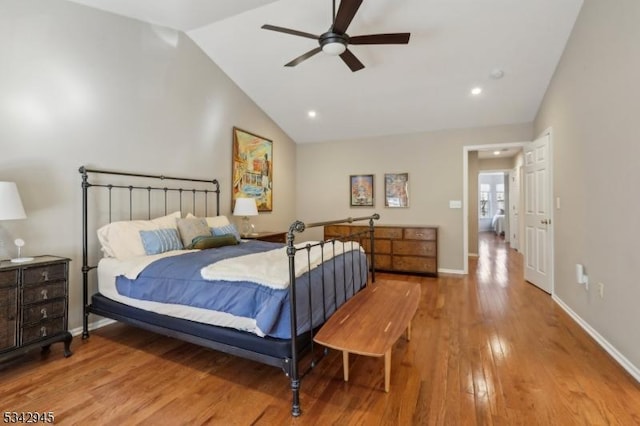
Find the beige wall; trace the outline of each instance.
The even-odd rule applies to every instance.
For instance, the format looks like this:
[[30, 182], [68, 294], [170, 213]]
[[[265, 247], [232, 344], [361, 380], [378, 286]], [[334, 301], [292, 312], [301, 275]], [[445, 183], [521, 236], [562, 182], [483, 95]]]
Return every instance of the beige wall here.
[[[547, 92], [535, 122], [536, 135], [550, 126], [553, 131], [552, 138], [554, 169], [554, 196], [561, 199], [560, 208], [554, 210], [555, 228], [555, 295], [619, 352], [629, 362], [635, 366], [636, 377], [640, 378], [640, 339], [637, 331], [640, 320], [640, 286], [638, 282], [638, 267], [640, 259], [637, 243], [640, 232], [640, 199], [637, 195], [640, 178], [639, 108], [640, 90], [637, 79], [640, 74], [640, 3], [636, 0], [585, 0], [573, 32]], [[588, 292], [575, 282], [575, 263], [585, 264], [590, 284]], [[604, 298], [598, 296], [598, 282], [605, 283]]]
[[0, 95], [0, 179], [17, 182], [28, 216], [26, 220], [0, 223], [0, 259], [16, 255], [12, 242], [18, 235], [27, 241], [26, 255], [53, 254], [71, 257], [70, 328], [81, 324], [81, 203], [79, 166], [205, 178], [219, 178], [222, 191], [222, 214], [229, 214], [230, 208], [232, 129], [234, 125], [274, 140], [274, 211], [254, 219], [259, 229], [284, 229], [295, 217], [295, 144], [184, 34], [59, 0], [1, 0], [0, 5]]
[[[506, 143], [532, 139], [532, 124], [523, 124], [497, 127], [454, 130], [312, 144], [302, 144], [297, 147], [297, 216], [307, 221], [313, 221], [366, 215], [377, 212], [382, 216], [380, 223], [393, 224], [419, 224], [439, 226], [439, 268], [447, 270], [460, 271], [464, 270], [462, 209], [449, 209], [449, 200], [463, 200], [463, 146], [468, 145]], [[384, 208], [384, 172], [409, 172], [410, 208]], [[375, 208], [350, 208], [349, 203], [349, 177], [353, 174], [375, 174]]]
[[481, 159], [480, 158], [478, 166], [480, 171], [502, 171], [511, 170], [514, 165], [514, 157], [493, 158]]

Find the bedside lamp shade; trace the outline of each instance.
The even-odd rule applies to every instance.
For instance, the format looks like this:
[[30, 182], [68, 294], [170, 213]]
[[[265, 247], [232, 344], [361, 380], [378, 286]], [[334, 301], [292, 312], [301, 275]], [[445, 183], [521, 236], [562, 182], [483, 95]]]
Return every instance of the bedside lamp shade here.
[[234, 216], [242, 216], [242, 224], [241, 233], [244, 237], [251, 233], [251, 226], [249, 220], [249, 216], [257, 216], [258, 214], [257, 206], [254, 198], [236, 198], [235, 205], [233, 213]]
[[26, 215], [21, 200], [16, 184], [13, 182], [0, 182], [0, 220], [8, 220], [25, 219]]
[[[0, 220], [9, 220], [26, 219], [26, 215], [16, 184], [13, 182], [0, 182]], [[18, 237], [14, 242], [18, 248], [18, 257], [11, 259], [11, 262], [17, 263], [25, 262], [33, 260], [33, 257], [21, 257], [21, 250], [24, 245], [24, 241]]]

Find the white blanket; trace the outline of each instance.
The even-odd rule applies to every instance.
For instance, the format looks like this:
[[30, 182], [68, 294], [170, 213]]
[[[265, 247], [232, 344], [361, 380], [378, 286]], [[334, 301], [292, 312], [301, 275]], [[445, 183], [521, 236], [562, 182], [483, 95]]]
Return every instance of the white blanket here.
[[[231, 258], [220, 261], [203, 268], [200, 273], [205, 280], [243, 281], [254, 282], [275, 289], [286, 289], [289, 285], [289, 259], [285, 247], [269, 251]], [[322, 262], [348, 251], [357, 250], [364, 252], [357, 242], [335, 243], [335, 249], [333, 244], [325, 244], [322, 249], [318, 246], [311, 247], [309, 258], [307, 258], [307, 250], [301, 250], [308, 244], [312, 246], [318, 242], [307, 242], [296, 245], [298, 249], [295, 255], [295, 276], [297, 277], [319, 266]]]

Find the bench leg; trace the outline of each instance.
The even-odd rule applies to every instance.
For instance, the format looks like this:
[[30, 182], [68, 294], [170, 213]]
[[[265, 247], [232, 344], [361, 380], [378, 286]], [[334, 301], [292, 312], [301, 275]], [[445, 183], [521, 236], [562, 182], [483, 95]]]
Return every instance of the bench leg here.
[[343, 351], [343, 369], [344, 381], [348, 383], [349, 377], [349, 352], [345, 351]]
[[390, 386], [390, 379], [391, 357], [391, 348], [386, 352], [385, 353], [384, 358], [385, 370], [384, 375], [385, 373], [385, 392], [389, 392]]

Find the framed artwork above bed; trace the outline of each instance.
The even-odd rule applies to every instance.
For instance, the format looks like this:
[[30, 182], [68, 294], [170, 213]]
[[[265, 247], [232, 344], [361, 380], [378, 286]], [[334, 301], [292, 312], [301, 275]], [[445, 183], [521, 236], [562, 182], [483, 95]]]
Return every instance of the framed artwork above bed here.
[[272, 211], [273, 199], [273, 142], [267, 139], [241, 129], [234, 127], [233, 132], [232, 196], [232, 211], [235, 205], [235, 200], [239, 198], [254, 198], [259, 211]]

